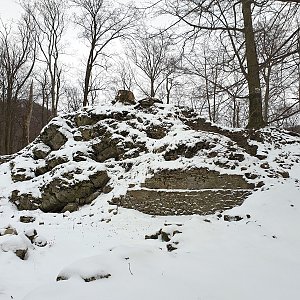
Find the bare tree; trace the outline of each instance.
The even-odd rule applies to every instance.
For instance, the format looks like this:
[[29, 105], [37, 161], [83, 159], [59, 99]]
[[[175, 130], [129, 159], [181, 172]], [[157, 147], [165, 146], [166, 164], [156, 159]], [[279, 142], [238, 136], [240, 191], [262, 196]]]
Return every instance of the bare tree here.
[[48, 75], [47, 67], [46, 69], [43, 69], [36, 72], [35, 78], [37, 90], [37, 98], [42, 100], [41, 101], [41, 105], [42, 109], [41, 116], [41, 122], [43, 128], [48, 122], [51, 116], [50, 107], [51, 88], [51, 84]]
[[112, 100], [113, 102], [119, 90], [124, 90], [133, 91], [135, 87], [134, 77], [134, 73], [135, 71], [132, 64], [129, 59], [124, 58], [120, 56], [113, 60], [113, 62], [112, 67], [108, 73], [107, 80], [108, 78], [106, 92], [108, 98]]
[[[257, 50], [257, 44], [254, 22], [256, 18], [256, 14], [265, 13], [264, 8], [269, 8], [269, 1], [257, 1], [247, 0], [235, 1], [213, 0], [186, 0], [180, 1], [166, 0], [167, 11], [179, 19], [170, 26], [173, 26], [181, 22], [193, 29], [185, 32], [186, 37], [193, 42], [198, 39], [201, 33], [208, 32], [208, 39], [216, 33], [220, 36], [220, 43], [227, 53], [230, 48], [231, 55], [230, 64], [239, 67], [239, 71], [242, 73], [246, 80], [248, 91], [249, 107], [248, 128], [259, 128], [265, 125], [262, 108], [262, 90], [260, 78], [260, 65]], [[290, 41], [294, 35], [299, 29], [298, 29], [290, 36], [286, 36], [279, 48]], [[282, 59], [277, 50], [269, 59]], [[296, 50], [294, 49], [284, 55], [290, 55]], [[298, 1], [289, 1], [293, 3]]]
[[65, 101], [64, 102], [64, 108], [63, 110], [68, 113], [73, 112], [74, 112], [80, 109], [82, 105], [82, 93], [79, 87], [69, 85], [64, 87], [64, 93], [63, 97]]
[[128, 33], [128, 31], [136, 26], [136, 19], [137, 15], [135, 10], [132, 6], [114, 5], [109, 1], [105, 0], [71, 0], [80, 9], [80, 13], [76, 16], [76, 23], [81, 29], [81, 36], [88, 44], [89, 52], [85, 68], [85, 73], [83, 93], [83, 106], [89, 105], [89, 97], [98, 91], [98, 87], [92, 79], [97, 77], [96, 68], [99, 67], [99, 60], [106, 55], [105, 51], [110, 44], [114, 41], [121, 38], [125, 38]]
[[24, 120], [23, 127], [23, 145], [25, 146], [29, 144], [30, 140], [30, 124], [32, 115], [33, 107], [33, 82], [32, 80], [30, 85], [28, 99], [26, 102], [24, 106], [25, 106]]
[[172, 54], [172, 49], [174, 45], [172, 37], [165, 32], [160, 32], [153, 34], [147, 32], [145, 25], [134, 35], [134, 40], [132, 43], [128, 43], [128, 55], [134, 63], [142, 72], [147, 79], [149, 83], [146, 88], [144, 85], [138, 83], [139, 81], [136, 77], [136, 82], [137, 84], [144, 94], [150, 97], [155, 97], [159, 88], [161, 87], [163, 83], [167, 81], [166, 89], [168, 94], [170, 94], [170, 90], [172, 86], [171, 81], [171, 76], [175, 71], [177, 62], [180, 60], [173, 55]]
[[[119, 85], [120, 84], [123, 90], [131, 90], [133, 86], [134, 80], [134, 76], [132, 68], [130, 64], [127, 60], [121, 59], [118, 66], [117, 67], [116, 73], [118, 77], [117, 80], [117, 85]], [[119, 86], [116, 88], [119, 89]]]
[[29, 15], [24, 15], [18, 26], [18, 30], [14, 33], [11, 27], [7, 25], [4, 25], [0, 33], [0, 65], [2, 84], [2, 98], [4, 110], [4, 116], [3, 114], [4, 124], [3, 137], [1, 145], [2, 153], [10, 154], [13, 150], [13, 137], [15, 124], [14, 120], [16, 116], [15, 113], [21, 92], [25, 87], [32, 73], [36, 59], [36, 33], [35, 28]]
[[51, 117], [55, 117], [57, 115], [57, 111], [60, 95], [62, 75], [62, 66], [59, 59], [62, 52], [62, 40], [65, 29], [66, 7], [66, 2], [58, 0], [41, 0], [32, 2], [29, 0], [23, 0], [23, 8], [31, 15], [34, 20], [39, 32], [38, 38], [37, 40], [42, 57], [42, 61], [46, 64], [46, 69], [49, 77], [50, 87], [51, 109]]

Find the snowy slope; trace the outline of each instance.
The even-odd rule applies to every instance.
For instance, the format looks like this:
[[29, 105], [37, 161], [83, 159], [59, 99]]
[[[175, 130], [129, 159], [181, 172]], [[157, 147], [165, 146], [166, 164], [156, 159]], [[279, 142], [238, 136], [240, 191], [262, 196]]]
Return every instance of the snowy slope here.
[[[300, 139], [276, 130], [266, 129], [261, 133], [270, 138], [264, 142], [250, 141], [258, 146], [258, 153], [267, 154], [263, 161], [275, 172], [288, 171], [289, 176], [267, 176], [270, 171], [260, 167], [260, 159], [243, 152], [246, 159], [234, 169], [226, 169], [214, 165], [216, 159], [220, 160], [222, 155], [209, 159], [202, 150], [192, 158], [182, 158], [172, 161], [166, 161], [155, 151], [150, 151], [137, 158], [129, 174], [112, 159], [101, 164], [100, 168], [110, 165], [109, 174], [112, 178], [114, 190], [107, 194], [101, 194], [91, 205], [87, 205], [72, 213], [44, 213], [39, 210], [29, 211], [18, 211], [8, 198], [11, 191], [17, 187], [21, 189], [34, 189], [38, 194], [37, 181], [29, 181], [25, 184], [12, 181], [10, 163], [3, 163], [0, 167], [0, 300], [13, 299], [39, 300], [58, 299], [71, 300], [88, 299], [92, 300], [141, 299], [196, 299], [210, 300], [245, 299], [300, 299], [300, 162]], [[255, 190], [240, 207], [207, 216], [150, 216], [136, 211], [114, 206], [108, 203], [113, 196], [126, 192], [128, 182], [141, 183], [148, 175], [148, 171], [164, 168], [184, 168], [197, 165], [216, 169], [221, 172], [240, 174], [250, 172], [258, 175], [257, 182], [263, 180], [266, 185]], [[220, 153], [225, 153], [224, 146], [227, 142], [227, 137], [205, 132], [197, 132], [183, 126], [179, 119], [172, 119], [171, 130], [165, 138], [156, 140], [146, 138], [148, 148], [159, 149], [163, 144], [172, 147], [182, 141], [193, 141], [204, 137], [208, 140], [217, 135], [219, 139]], [[156, 116], [140, 113], [141, 118], [149, 118], [151, 123], [170, 114], [171, 107], [164, 107]], [[70, 153], [78, 146], [70, 137], [65, 147], [59, 151]], [[28, 153], [30, 146], [14, 159], [22, 166]], [[25, 261], [16, 256], [14, 249], [28, 248]], [[28, 223], [20, 222], [20, 216], [34, 217], [34, 221]], [[14, 229], [18, 234], [3, 234], [9, 227]], [[229, 216], [239, 216], [239, 221], [226, 221]], [[32, 244], [26, 236], [32, 236], [34, 229], [36, 234]], [[157, 233], [158, 239], [144, 238]], [[98, 113], [110, 109], [102, 107]], [[119, 106], [118, 110], [131, 109]], [[171, 246], [178, 249], [169, 252]], [[74, 147], [67, 148], [72, 142]], [[143, 134], [136, 131], [141, 138]], [[32, 166], [30, 161], [28, 169]]]

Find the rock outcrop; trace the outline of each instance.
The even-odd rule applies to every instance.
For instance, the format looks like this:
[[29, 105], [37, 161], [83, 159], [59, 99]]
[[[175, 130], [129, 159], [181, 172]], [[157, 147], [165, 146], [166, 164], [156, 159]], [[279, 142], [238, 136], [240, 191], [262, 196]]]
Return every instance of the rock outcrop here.
[[[254, 188], [263, 187], [265, 178], [289, 178], [289, 160], [299, 160], [299, 157], [287, 158], [281, 153], [272, 164], [268, 159], [268, 148], [276, 147], [279, 149], [283, 142], [282, 135], [285, 143], [299, 143], [299, 137], [273, 129], [256, 131], [224, 129], [208, 122], [192, 110], [164, 105], [158, 99], [148, 98], [135, 102], [133, 95], [120, 91], [118, 101], [114, 105], [86, 108], [82, 111], [55, 118], [44, 129], [40, 136], [17, 155], [0, 158], [1, 168], [8, 168], [9, 178], [13, 183], [8, 187], [10, 200], [20, 210], [40, 209], [45, 212], [72, 212], [109, 193], [106, 198], [118, 205], [139, 210], [145, 213], [158, 215], [177, 214], [209, 214], [227, 209], [241, 204]], [[268, 146], [262, 147], [262, 142]]]
[[86, 204], [90, 204], [93, 200], [97, 198], [106, 184], [109, 180], [109, 178], [106, 171], [94, 171], [87, 179], [81, 180], [77, 180], [73, 177], [83, 172], [79, 169], [69, 172], [63, 173], [58, 177], [53, 179], [47, 184], [43, 185], [40, 189], [41, 193], [41, 197], [35, 197], [29, 193], [22, 193], [17, 190], [13, 190], [10, 200], [17, 206], [19, 210], [27, 210], [40, 209], [45, 212], [58, 212], [73, 211], [77, 210], [79, 206]]

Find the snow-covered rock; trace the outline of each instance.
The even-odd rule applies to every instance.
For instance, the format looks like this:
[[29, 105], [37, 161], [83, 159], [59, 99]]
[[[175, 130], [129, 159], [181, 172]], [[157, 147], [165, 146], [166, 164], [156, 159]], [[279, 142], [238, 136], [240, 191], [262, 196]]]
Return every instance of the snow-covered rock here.
[[[283, 154], [280, 150], [286, 144], [299, 144], [299, 137], [274, 129], [265, 129], [260, 131], [232, 130], [219, 127], [204, 120], [192, 110], [164, 105], [154, 99], [144, 99], [136, 105], [124, 105], [118, 102], [113, 106], [102, 106], [59, 117], [53, 119], [36, 140], [9, 162], [8, 175], [13, 183], [6, 188], [12, 202], [21, 210], [40, 209], [45, 212], [73, 212], [83, 205], [92, 203], [102, 192], [107, 192], [112, 196], [111, 203], [139, 210], [146, 213], [159, 215], [182, 214], [209, 214], [240, 205], [251, 192], [254, 187], [262, 187], [267, 178], [289, 178], [289, 163], [299, 161], [299, 156]], [[279, 156], [270, 161], [270, 152], [273, 148], [277, 150]], [[174, 182], [166, 188], [165, 182]], [[147, 189], [143, 187], [144, 181]]]

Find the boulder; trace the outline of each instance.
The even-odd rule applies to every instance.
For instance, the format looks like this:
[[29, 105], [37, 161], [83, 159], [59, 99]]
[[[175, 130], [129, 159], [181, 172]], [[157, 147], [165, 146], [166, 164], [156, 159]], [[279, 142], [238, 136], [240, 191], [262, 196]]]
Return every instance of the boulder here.
[[145, 98], [139, 101], [138, 102], [137, 108], [144, 108], [146, 109], [151, 107], [155, 104], [162, 104], [164, 103], [160, 100], [152, 97], [148, 97], [146, 98]]
[[153, 126], [149, 126], [146, 130], [146, 133], [149, 138], [156, 139], [161, 139], [165, 137], [166, 135], [166, 130], [164, 126], [155, 125], [151, 125]]
[[59, 131], [59, 126], [55, 124], [51, 124], [50, 122], [50, 125], [44, 129], [42, 133], [40, 134], [40, 138], [44, 144], [50, 147], [52, 151], [53, 150], [57, 150], [59, 149], [66, 143], [67, 139], [64, 134]]
[[34, 241], [37, 235], [37, 231], [34, 229], [30, 230], [28, 230], [25, 232], [25, 236], [29, 239], [31, 243], [34, 243]]
[[210, 170], [207, 168], [193, 168], [195, 169], [179, 170], [164, 170], [160, 172], [154, 174], [151, 178], [147, 178], [145, 182], [142, 186], [149, 189], [176, 189], [191, 190], [214, 189], [244, 189], [248, 190], [254, 188], [254, 185], [247, 182], [241, 175], [237, 175], [221, 174], [214, 170]]
[[47, 185], [42, 192], [42, 200], [40, 205], [40, 209], [45, 212], [59, 212], [66, 211], [71, 209], [72, 211], [77, 210], [79, 205], [90, 204], [99, 194], [99, 190], [101, 191], [110, 179], [108, 176], [106, 171], [98, 171], [91, 175], [90, 175], [88, 180], [76, 181], [76, 180], [71, 183], [66, 177], [72, 178], [72, 173], [64, 174], [65, 179], [62, 177], [56, 178]]
[[35, 146], [32, 151], [35, 159], [42, 159], [46, 158], [47, 155], [51, 152], [51, 148], [48, 146], [44, 144], [39, 144]]
[[12, 227], [10, 225], [2, 229], [0, 229], [0, 236], [9, 235], [16, 235], [18, 234], [16, 229]]
[[27, 244], [24, 240], [20, 235], [6, 235], [2, 237], [0, 241], [0, 250], [7, 252], [11, 251], [12, 252], [22, 260], [25, 260], [27, 257], [28, 248]]
[[62, 213], [67, 212], [67, 211], [71, 213], [78, 210], [79, 208], [78, 204], [76, 203], [71, 203], [67, 204], [62, 210]]
[[20, 222], [25, 223], [31, 223], [35, 221], [35, 217], [31, 216], [20, 216]]
[[220, 174], [219, 172], [205, 168], [195, 168], [184, 170], [164, 170], [157, 173], [152, 177], [146, 180], [139, 189], [129, 189], [126, 195], [113, 199], [111, 204], [119, 205], [126, 208], [135, 209], [147, 214], [156, 215], [186, 215], [197, 214], [206, 215], [232, 208], [242, 204], [246, 197], [250, 195], [255, 185], [248, 183], [241, 175], [236, 175]]
[[38, 209], [38, 205], [37, 202], [41, 201], [37, 198], [33, 197], [33, 195], [28, 193], [19, 193], [21, 192], [17, 190], [13, 190], [11, 195], [10, 197], [10, 201], [16, 205], [19, 210], [33, 210]]
[[[80, 205], [88, 204], [98, 197], [109, 180], [109, 178], [106, 171], [102, 170], [100, 171], [96, 171], [85, 180], [78, 180], [73, 177], [78, 174], [78, 170], [76, 169], [72, 171], [67, 172], [52, 180], [45, 186], [41, 189], [41, 197], [35, 197], [31, 194], [23, 193], [17, 190], [13, 191], [10, 197], [10, 201], [16, 205], [19, 210], [29, 210], [40, 209], [45, 212], [56, 212], [73, 211], [77, 210]], [[23, 222], [30, 220], [22, 218]]]
[[48, 244], [46, 239], [38, 235], [34, 238], [33, 243], [33, 244], [39, 247], [44, 247]]
[[246, 198], [251, 194], [251, 190], [217, 190], [213, 191], [209, 189], [200, 191], [188, 190], [177, 191], [171, 190], [141, 189], [139, 190], [129, 190], [126, 195], [121, 197], [112, 199], [111, 204], [137, 210], [146, 214], [153, 215], [167, 216], [168, 215], [190, 215], [195, 214], [204, 215], [213, 214], [217, 212], [233, 208], [233, 207], [241, 205]]
[[32, 175], [34, 174], [33, 170], [27, 170], [23, 168], [19, 168], [13, 167], [11, 171], [11, 177], [14, 182], [24, 181], [29, 180], [35, 177]]
[[179, 144], [175, 149], [167, 150], [165, 154], [164, 155], [164, 159], [168, 161], [173, 160], [175, 160], [182, 156], [186, 157], [187, 158], [191, 158], [195, 156], [200, 150], [208, 150], [214, 147], [215, 147], [215, 145], [205, 141], [200, 141], [191, 146], [190, 146], [183, 144]]
[[15, 256], [18, 256], [21, 260], [25, 260], [26, 259], [26, 255], [28, 251], [28, 249], [18, 249], [13, 252], [17, 255]]
[[106, 135], [102, 137], [100, 141], [92, 145], [92, 149], [93, 149], [96, 161], [101, 162], [103, 162], [108, 159], [113, 158], [117, 160], [119, 160], [121, 155], [125, 152], [124, 148], [117, 146], [120, 141], [119, 139], [113, 139], [110, 135]]
[[30, 240], [31, 244], [32, 244], [39, 247], [45, 247], [47, 244], [47, 240], [43, 237], [39, 235], [35, 229], [30, 229], [32, 230], [28, 230], [25, 232], [25, 236]]
[[119, 90], [115, 98], [115, 102], [119, 102], [126, 105], [132, 105], [136, 104], [134, 95], [131, 91], [127, 90]]

